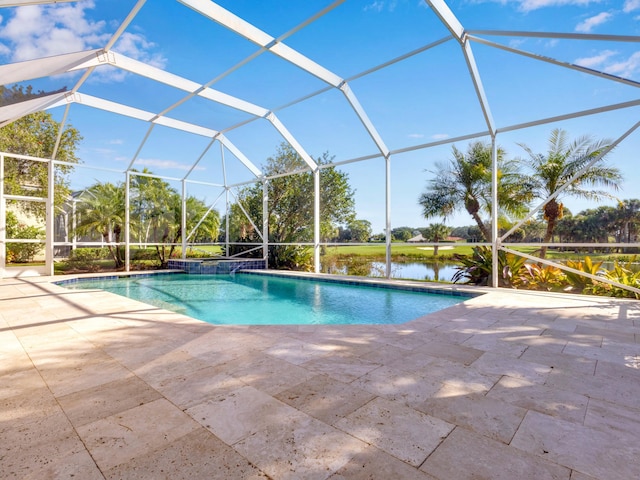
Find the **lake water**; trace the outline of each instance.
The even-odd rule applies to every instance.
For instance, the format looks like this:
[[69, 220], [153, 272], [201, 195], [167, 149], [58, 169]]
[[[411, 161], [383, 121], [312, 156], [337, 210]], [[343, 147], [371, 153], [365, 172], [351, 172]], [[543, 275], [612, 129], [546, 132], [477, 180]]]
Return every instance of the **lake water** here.
[[[450, 282], [452, 277], [456, 272], [456, 263], [444, 262], [391, 262], [391, 278], [404, 279], [411, 279], [423, 281], [431, 281]], [[385, 277], [385, 262], [370, 261], [359, 259], [346, 259], [327, 265], [321, 265], [321, 271], [324, 273], [378, 277]]]

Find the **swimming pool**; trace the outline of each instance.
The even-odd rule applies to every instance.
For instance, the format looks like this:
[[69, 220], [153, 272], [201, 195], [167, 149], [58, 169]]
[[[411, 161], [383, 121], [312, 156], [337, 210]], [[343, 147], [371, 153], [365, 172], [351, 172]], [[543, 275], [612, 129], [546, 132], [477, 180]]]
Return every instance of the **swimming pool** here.
[[470, 297], [429, 293], [393, 288], [382, 288], [325, 281], [289, 278], [279, 276], [239, 273], [233, 276], [221, 275], [197, 275], [179, 274], [136, 276], [84, 280], [71, 283], [62, 282], [64, 287], [74, 289], [101, 289], [195, 318], [212, 324], [255, 325], [309, 324], [396, 324], [405, 322], [461, 302]]

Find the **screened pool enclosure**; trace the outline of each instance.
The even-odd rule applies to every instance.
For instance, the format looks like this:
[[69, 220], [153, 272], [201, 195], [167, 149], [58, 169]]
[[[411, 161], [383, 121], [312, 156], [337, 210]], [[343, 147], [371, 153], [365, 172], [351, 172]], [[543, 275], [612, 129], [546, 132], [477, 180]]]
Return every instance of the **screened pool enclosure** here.
[[[44, 157], [25, 156], [19, 146], [0, 155], [0, 277], [19, 274], [7, 267], [7, 244], [44, 244], [44, 266], [35, 268], [40, 274], [53, 275], [55, 256], [71, 248], [118, 243], [124, 247], [124, 270], [130, 270], [132, 248], [170, 242], [161, 232], [144, 231], [134, 217], [141, 209], [140, 182], [164, 181], [180, 198], [175, 220], [182, 233], [176, 245], [182, 254], [199, 245], [222, 245], [228, 253], [236, 241], [228, 226], [235, 214], [257, 232], [259, 241], [241, 246], [266, 258], [270, 244], [268, 183], [276, 178], [305, 175], [312, 178], [313, 194], [308, 200], [313, 212], [297, 242], [312, 249], [314, 270], [320, 272], [321, 248], [339, 244], [322, 237], [320, 216], [323, 176], [332, 166], [347, 173], [354, 191], [357, 215], [383, 234], [386, 251], [386, 276], [390, 276], [393, 249], [391, 229], [424, 219], [417, 201], [436, 165], [451, 157], [452, 146], [464, 152], [470, 142], [481, 141], [492, 147], [492, 189], [487, 216], [493, 254], [493, 287], [498, 286], [498, 254], [502, 249], [551, 266], [557, 263], [518, 251], [514, 247], [562, 247], [565, 243], [512, 243], [512, 235], [572, 184], [533, 204], [530, 212], [499, 231], [498, 150], [505, 146], [511, 156], [526, 156], [520, 145], [544, 152], [550, 131], [559, 127], [575, 137], [585, 134], [610, 139], [607, 149], [583, 168], [587, 169], [605, 155], [625, 173], [624, 196], [637, 197], [640, 171], [623, 166], [637, 164], [640, 101], [636, 69], [639, 39], [634, 22], [626, 30], [595, 33], [593, 24], [574, 29], [562, 24], [551, 9], [526, 9], [526, 2], [500, 16], [501, 3], [428, 0], [424, 2], [288, 1], [283, 2], [184, 0], [174, 1], [17, 1], [1, 2], [0, 53], [7, 62], [0, 66], [0, 79], [6, 90], [17, 86], [35, 93], [0, 106], [0, 126], [4, 127], [34, 112], [47, 111], [62, 125]], [[124, 214], [119, 238], [99, 239], [72, 235], [77, 205], [93, 194], [88, 187], [98, 182], [123, 185]], [[8, 238], [6, 219], [10, 209], [42, 211], [44, 238]], [[41, 165], [46, 189], [24, 182], [9, 190], [4, 172], [28, 163]], [[214, 210], [221, 211], [223, 238], [196, 239], [194, 226], [206, 221]], [[284, 145], [299, 156], [286, 170], [265, 173], [265, 161]], [[67, 126], [76, 127], [84, 139], [78, 150], [79, 163], [61, 157]], [[262, 212], [256, 217], [242, 203], [241, 190], [262, 187]], [[23, 31], [34, 39], [31, 50], [14, 32], [21, 20], [41, 32]], [[575, 247], [640, 247], [636, 237], [624, 243], [571, 243]], [[72, 195], [56, 199], [56, 177], [67, 175]], [[193, 220], [188, 207], [190, 197], [203, 198], [206, 206]], [[632, 16], [633, 2], [625, 2], [625, 14]], [[328, 163], [319, 160], [326, 151]]]

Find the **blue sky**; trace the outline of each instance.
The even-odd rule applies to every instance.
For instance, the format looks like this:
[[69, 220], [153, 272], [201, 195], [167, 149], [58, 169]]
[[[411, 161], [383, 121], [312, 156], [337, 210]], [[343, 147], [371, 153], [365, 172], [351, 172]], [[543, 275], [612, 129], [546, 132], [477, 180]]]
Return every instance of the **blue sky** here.
[[[348, 83], [382, 138], [391, 151], [487, 130], [459, 44], [452, 40]], [[349, 0], [285, 39], [286, 44], [345, 79], [448, 36], [448, 31], [425, 3], [417, 0]], [[280, 110], [281, 106], [323, 89], [327, 84], [268, 52], [213, 83], [215, 89], [274, 111], [307, 152], [316, 157], [328, 151], [338, 162], [377, 153], [377, 149], [343, 95], [336, 88]], [[476, 42], [471, 44], [497, 128], [637, 99], [637, 88], [517, 55]], [[113, 50], [202, 84], [211, 81], [257, 51], [257, 46], [179, 3], [166, 0], [148, 0]], [[0, 64], [104, 46], [136, 2], [129, 0], [93, 0], [38, 7], [0, 8]], [[638, 36], [640, 0], [452, 0], [447, 3], [467, 31], [494, 30], [577, 33]], [[631, 42], [514, 37], [477, 34], [492, 42], [639, 81], [640, 44]], [[124, 170], [140, 147], [149, 124], [74, 104], [68, 118], [84, 137], [79, 153], [84, 164]], [[265, 119], [258, 119], [234, 129], [251, 115], [195, 97], [171, 111], [168, 116], [217, 130], [231, 129], [224, 134], [250, 159], [260, 166], [283, 139]], [[439, 219], [423, 220], [417, 200], [436, 164], [450, 158], [451, 144], [392, 156], [392, 226], [424, 226]], [[638, 121], [640, 106], [497, 135], [499, 143], [512, 158], [526, 155], [518, 142], [544, 153], [550, 130], [563, 127], [573, 138], [584, 134], [614, 140]], [[185, 93], [111, 67], [99, 67], [88, 79], [79, 92], [157, 113], [184, 98]], [[180, 179], [207, 147], [208, 139], [157, 126], [142, 147], [135, 166]], [[283, 1], [228, 0], [217, 3], [274, 37], [281, 36], [329, 5], [329, 0]], [[351, 178], [359, 217], [371, 221], [375, 233], [384, 229], [384, 162], [380, 158], [341, 167]], [[640, 133], [634, 133], [611, 154], [609, 161], [623, 170], [625, 181], [619, 198], [640, 198], [638, 159]], [[221, 152], [217, 144], [207, 152], [190, 178], [222, 184]], [[75, 189], [99, 180], [119, 180], [116, 174], [79, 169], [72, 182]], [[79, 74], [28, 81], [43, 90], [74, 86]], [[228, 182], [233, 183], [251, 179], [249, 172], [226, 151]], [[192, 185], [189, 191], [212, 202], [221, 190]], [[597, 205], [568, 199], [565, 204], [574, 212]], [[451, 225], [469, 225], [473, 221], [462, 213], [448, 220]], [[456, 147], [465, 150], [468, 142], [456, 142]], [[63, 109], [51, 110], [61, 120]]]

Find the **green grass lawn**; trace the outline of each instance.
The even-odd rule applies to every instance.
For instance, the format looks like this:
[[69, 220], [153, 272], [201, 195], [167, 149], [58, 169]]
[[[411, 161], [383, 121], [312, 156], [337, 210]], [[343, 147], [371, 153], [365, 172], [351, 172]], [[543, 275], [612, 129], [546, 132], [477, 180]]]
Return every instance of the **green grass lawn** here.
[[187, 257], [190, 253], [207, 253], [211, 255], [222, 255], [223, 251], [222, 246], [218, 245], [195, 245], [197, 246], [187, 247]]
[[[344, 245], [327, 247], [325, 255], [342, 257], [353, 256], [359, 256], [367, 258], [384, 258], [386, 254], [386, 248], [384, 244], [373, 244], [364, 246], [358, 246]], [[547, 259], [572, 259], [577, 260], [589, 256], [595, 261], [610, 261], [616, 260], [628, 261], [635, 255], [627, 254], [595, 253], [577, 253], [573, 252], [548, 250]], [[418, 246], [397, 244], [391, 244], [391, 250], [392, 258], [396, 261], [419, 259], [428, 260], [433, 258], [433, 249], [426, 250]], [[437, 258], [442, 260], [453, 259], [454, 254], [471, 255], [474, 244], [462, 243], [464, 244], [442, 244], [439, 249]], [[538, 247], [510, 247], [514, 249], [532, 255], [536, 255]]]

